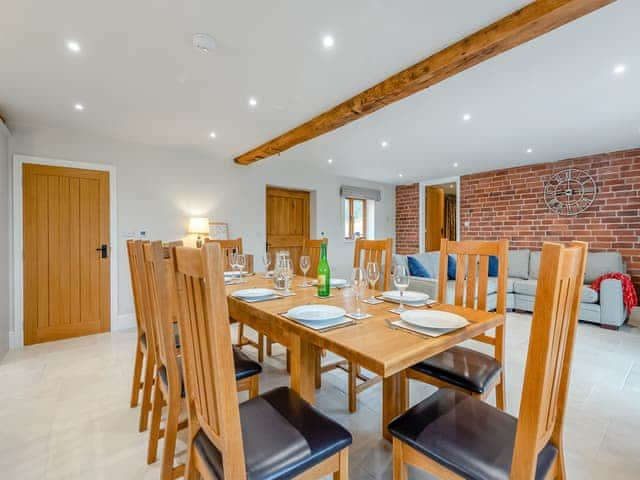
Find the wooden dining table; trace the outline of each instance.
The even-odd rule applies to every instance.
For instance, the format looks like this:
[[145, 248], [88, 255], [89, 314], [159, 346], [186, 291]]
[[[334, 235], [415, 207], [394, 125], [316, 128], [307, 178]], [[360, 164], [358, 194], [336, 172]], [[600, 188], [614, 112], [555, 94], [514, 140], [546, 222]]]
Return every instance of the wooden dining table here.
[[[289, 349], [291, 388], [312, 405], [315, 399], [315, 369], [317, 355], [321, 349], [326, 349], [382, 377], [382, 433], [387, 440], [391, 438], [387, 428], [389, 422], [408, 408], [408, 398], [407, 383], [403, 372], [412, 365], [472, 338], [503, 323], [504, 315], [451, 305], [437, 304], [430, 308], [436, 310], [450, 312], [460, 315], [470, 322], [466, 327], [438, 337], [427, 337], [408, 331], [391, 328], [386, 320], [398, 320], [399, 316], [389, 311], [397, 304], [386, 302], [374, 305], [362, 303], [361, 308], [372, 317], [357, 321], [352, 325], [323, 332], [316, 331], [281, 315], [291, 308], [308, 304], [322, 304], [342, 307], [348, 312], [355, 311], [355, 297], [351, 294], [345, 295], [347, 289], [332, 289], [329, 298], [318, 298], [314, 287], [301, 287], [302, 279], [295, 277], [291, 290], [295, 295], [261, 302], [249, 303], [228, 294], [230, 320], [241, 322]], [[273, 288], [273, 281], [260, 274], [246, 277], [246, 283], [227, 285], [227, 294], [245, 288]], [[364, 297], [381, 293], [368, 290]]]

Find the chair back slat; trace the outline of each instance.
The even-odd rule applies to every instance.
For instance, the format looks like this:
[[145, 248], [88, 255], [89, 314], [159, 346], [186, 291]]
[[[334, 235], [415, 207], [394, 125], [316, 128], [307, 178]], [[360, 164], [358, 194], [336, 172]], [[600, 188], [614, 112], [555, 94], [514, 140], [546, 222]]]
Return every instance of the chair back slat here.
[[477, 294], [477, 308], [481, 310], [487, 310], [488, 275], [488, 271], [489, 257], [484, 255], [479, 257], [478, 283]]
[[221, 247], [223, 255], [224, 261], [224, 270], [230, 270], [230, 258], [234, 251], [239, 254], [243, 254], [243, 242], [241, 237], [236, 239], [223, 240], [213, 239], [205, 239], [205, 243], [217, 243]]
[[180, 307], [179, 323], [182, 338], [188, 403], [190, 410], [190, 418], [198, 423], [193, 426], [194, 434], [200, 428], [221, 452], [225, 478], [237, 478], [241, 480], [246, 478], [239, 411], [236, 393], [234, 368], [228, 310], [223, 271], [224, 253], [217, 242], [207, 242], [201, 249], [178, 247], [174, 248], [176, 285]]
[[569, 247], [548, 243], [543, 245], [526, 367], [512, 466], [511, 478], [534, 478], [538, 455], [550, 440], [557, 447], [562, 448], [562, 429], [576, 327], [587, 254], [587, 243], [575, 242]]
[[328, 238], [316, 239], [306, 239], [306, 237], [303, 241], [302, 255], [307, 255], [310, 259], [310, 266], [309, 273], [311, 276], [315, 276], [318, 266], [320, 258], [321, 250], [321, 245], [328, 245]]
[[169, 391], [174, 393], [181, 392], [180, 375], [177, 362], [177, 353], [173, 323], [177, 309], [174, 283], [173, 266], [170, 248], [164, 247], [160, 241], [148, 242], [143, 247], [145, 269], [148, 288], [148, 296], [150, 308], [150, 314], [149, 318], [152, 326], [156, 348], [158, 367], [166, 368]]
[[146, 318], [148, 314], [147, 288], [146, 275], [144, 265], [144, 259], [143, 246], [145, 242], [138, 240], [127, 240], [127, 248], [133, 296], [136, 321], [139, 336], [147, 335], [147, 326]]
[[390, 286], [392, 259], [392, 238], [384, 240], [376, 240], [356, 239], [354, 249], [354, 258], [353, 267], [359, 267], [366, 268], [369, 262], [374, 262], [378, 264], [380, 269], [380, 278], [376, 287], [381, 286], [382, 290], [389, 290]]

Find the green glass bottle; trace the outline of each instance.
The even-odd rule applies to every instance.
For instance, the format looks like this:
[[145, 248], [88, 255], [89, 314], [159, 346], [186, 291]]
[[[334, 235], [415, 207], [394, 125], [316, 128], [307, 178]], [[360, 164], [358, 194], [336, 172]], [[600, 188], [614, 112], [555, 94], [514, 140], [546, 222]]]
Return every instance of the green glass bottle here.
[[323, 243], [321, 246], [321, 251], [320, 258], [317, 271], [317, 295], [320, 297], [330, 297], [330, 279], [331, 277], [329, 264], [327, 260], [327, 245]]

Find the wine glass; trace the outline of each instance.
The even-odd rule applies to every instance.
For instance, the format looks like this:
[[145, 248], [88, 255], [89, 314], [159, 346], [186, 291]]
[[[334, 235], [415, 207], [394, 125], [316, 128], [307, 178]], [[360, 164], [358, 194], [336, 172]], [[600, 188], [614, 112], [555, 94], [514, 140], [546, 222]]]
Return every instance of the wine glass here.
[[244, 254], [236, 254], [235, 259], [235, 267], [237, 268], [238, 272], [238, 283], [245, 283], [246, 281], [247, 280], [242, 280], [242, 272], [244, 271], [246, 264], [246, 258]]
[[288, 258], [282, 260], [282, 270], [285, 282], [285, 287], [284, 294], [286, 295], [290, 294], [290, 286], [292, 278], [294, 273], [293, 264], [292, 260]]
[[351, 284], [355, 295], [356, 307], [356, 311], [354, 315], [359, 318], [365, 315], [361, 311], [360, 302], [364, 289], [367, 283], [367, 275], [365, 271], [361, 267], [353, 268], [351, 276]]
[[[374, 290], [380, 277], [380, 270], [377, 262], [368, 262], [366, 271], [369, 284], [372, 291]], [[371, 301], [375, 300], [375, 293], [372, 292]]]
[[305, 255], [301, 256], [299, 261], [300, 265], [300, 269], [301, 269], [303, 273], [304, 279], [302, 286], [304, 287], [308, 287], [309, 285], [306, 279], [306, 275], [310, 268], [310, 257]]
[[404, 291], [408, 288], [409, 284], [409, 271], [406, 265], [400, 265], [396, 264], [394, 267], [393, 278], [394, 284], [396, 288], [400, 291], [400, 305], [397, 311], [402, 313], [404, 310], [403, 297]]
[[265, 268], [265, 278], [268, 278], [269, 268], [269, 267], [271, 263], [271, 256], [269, 252], [268, 251], [263, 254], [262, 258], [262, 262]]

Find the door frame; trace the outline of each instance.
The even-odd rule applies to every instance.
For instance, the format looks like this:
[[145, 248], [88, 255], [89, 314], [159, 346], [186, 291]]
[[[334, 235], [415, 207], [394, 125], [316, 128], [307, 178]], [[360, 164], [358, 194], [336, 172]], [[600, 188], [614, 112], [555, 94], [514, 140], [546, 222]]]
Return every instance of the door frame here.
[[448, 177], [419, 182], [419, 254], [425, 251], [425, 240], [424, 236], [425, 224], [425, 188], [429, 186], [456, 182], [456, 240], [460, 239], [460, 176], [451, 176], [453, 177]]
[[24, 164], [32, 164], [61, 167], [84, 169], [109, 172], [110, 207], [110, 245], [111, 249], [110, 262], [110, 330], [114, 331], [118, 324], [117, 308], [118, 304], [118, 273], [117, 214], [116, 181], [116, 166], [108, 164], [81, 162], [24, 155], [20, 154], [13, 154], [13, 246], [12, 250], [13, 262], [13, 286], [14, 290], [13, 301], [13, 329], [10, 333], [10, 348], [20, 348], [24, 346], [23, 281], [23, 201], [22, 172]]

